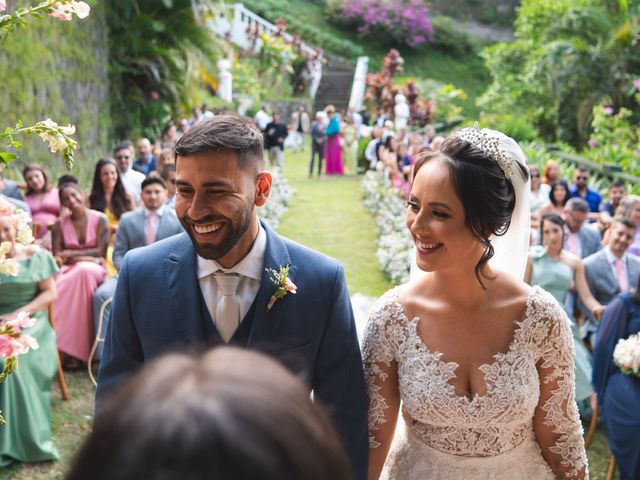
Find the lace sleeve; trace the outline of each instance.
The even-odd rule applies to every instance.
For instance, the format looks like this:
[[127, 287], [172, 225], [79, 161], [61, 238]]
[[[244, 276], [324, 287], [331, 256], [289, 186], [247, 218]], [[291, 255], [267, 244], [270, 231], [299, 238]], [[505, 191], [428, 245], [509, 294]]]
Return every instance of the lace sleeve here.
[[538, 370], [540, 378], [540, 398], [534, 415], [534, 427], [537, 440], [541, 447], [544, 458], [550, 464], [557, 478], [582, 479], [588, 478], [587, 458], [584, 445], [582, 425], [579, 418], [575, 397], [574, 358], [575, 354], [572, 335], [568, 318], [565, 312], [550, 294], [542, 293], [531, 303], [535, 320], [534, 340], [538, 348]]
[[393, 310], [396, 305], [390, 297], [390, 292], [381, 298], [373, 309], [366, 327], [363, 344], [363, 358], [366, 387], [368, 398], [368, 416], [369, 444], [370, 448], [379, 448], [386, 438], [385, 431], [389, 429], [381, 426], [385, 425], [393, 430], [399, 406], [399, 395], [397, 377], [396, 346], [393, 341], [392, 328], [395, 316]]

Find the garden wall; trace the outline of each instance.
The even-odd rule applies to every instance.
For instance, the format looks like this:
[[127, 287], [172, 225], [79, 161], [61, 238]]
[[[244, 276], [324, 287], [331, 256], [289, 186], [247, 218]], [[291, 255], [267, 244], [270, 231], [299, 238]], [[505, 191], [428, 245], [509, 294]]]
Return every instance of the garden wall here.
[[[0, 91], [0, 127], [13, 125], [20, 119], [26, 126], [48, 117], [62, 124], [76, 124], [79, 147], [76, 156], [77, 167], [72, 172], [86, 185], [96, 160], [110, 151], [109, 137], [110, 131], [108, 69], [108, 45], [105, 18], [105, 3], [98, 0], [86, 0], [93, 7], [90, 16], [83, 20], [64, 22], [51, 18], [31, 19], [26, 29], [18, 28], [0, 47], [0, 69], [2, 73], [2, 87]], [[25, 139], [23, 149], [19, 151], [19, 158], [9, 169], [7, 176], [15, 176], [24, 164], [37, 161], [47, 166], [54, 178], [64, 170], [61, 156], [48, 153], [45, 144], [38, 137]]]

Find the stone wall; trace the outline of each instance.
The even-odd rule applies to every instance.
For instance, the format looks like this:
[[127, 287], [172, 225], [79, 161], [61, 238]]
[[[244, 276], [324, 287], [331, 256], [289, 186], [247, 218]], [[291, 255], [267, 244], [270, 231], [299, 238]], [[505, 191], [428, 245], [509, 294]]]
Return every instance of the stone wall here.
[[[107, 154], [110, 149], [109, 139], [110, 133], [108, 67], [108, 42], [104, 11], [106, 2], [89, 0], [92, 10], [90, 16], [83, 20], [64, 22], [51, 18], [31, 19], [26, 29], [18, 28], [0, 47], [0, 70], [3, 74], [0, 92], [0, 127], [16, 124], [20, 119], [26, 126], [49, 117], [61, 124], [74, 123], [77, 128], [76, 139], [80, 142], [76, 157], [76, 165], [73, 172], [86, 186], [98, 158]], [[16, 176], [23, 165], [32, 162], [43, 163], [55, 179], [64, 169], [61, 155], [49, 153], [44, 143], [38, 138], [29, 139], [21, 136], [20, 141], [24, 140], [23, 150], [18, 151], [19, 157], [8, 170], [8, 176]]]

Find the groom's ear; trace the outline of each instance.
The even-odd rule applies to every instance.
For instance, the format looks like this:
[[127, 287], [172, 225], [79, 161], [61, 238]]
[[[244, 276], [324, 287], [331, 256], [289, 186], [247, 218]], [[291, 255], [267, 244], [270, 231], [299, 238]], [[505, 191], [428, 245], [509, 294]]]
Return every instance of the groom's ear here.
[[258, 207], [265, 205], [270, 194], [273, 179], [270, 173], [266, 171], [264, 171], [258, 174], [256, 186], [255, 205]]

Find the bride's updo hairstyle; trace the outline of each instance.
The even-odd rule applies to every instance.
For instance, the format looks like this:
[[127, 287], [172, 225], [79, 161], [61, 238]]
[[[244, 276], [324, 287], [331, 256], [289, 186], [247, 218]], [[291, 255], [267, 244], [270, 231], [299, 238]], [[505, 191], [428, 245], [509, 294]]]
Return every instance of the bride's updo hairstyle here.
[[[465, 223], [474, 238], [484, 246], [484, 251], [475, 268], [476, 277], [484, 288], [481, 275], [487, 277], [481, 270], [494, 255], [494, 248], [490, 240], [491, 236], [503, 236], [509, 228], [516, 201], [514, 186], [508, 178], [497, 160], [491, 155], [467, 141], [452, 135], [445, 140], [439, 151], [419, 153], [414, 165], [413, 180], [422, 166], [431, 160], [440, 159], [448, 166], [452, 185], [463, 206], [465, 215]], [[513, 161], [516, 176], [521, 173], [526, 182], [529, 176], [527, 169], [518, 162]]]

